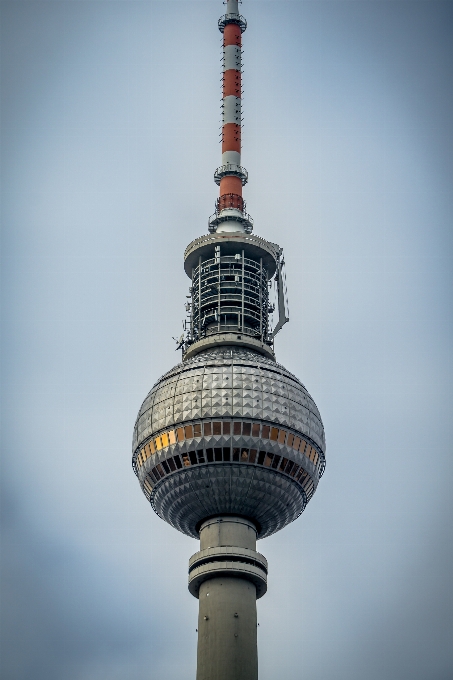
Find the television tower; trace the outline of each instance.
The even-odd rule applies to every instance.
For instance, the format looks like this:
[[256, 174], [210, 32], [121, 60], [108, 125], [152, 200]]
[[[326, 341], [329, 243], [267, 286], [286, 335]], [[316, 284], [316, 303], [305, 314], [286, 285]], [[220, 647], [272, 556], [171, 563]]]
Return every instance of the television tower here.
[[325, 468], [325, 434], [319, 411], [303, 384], [275, 360], [274, 337], [288, 320], [284, 289], [283, 252], [279, 246], [251, 233], [254, 225], [241, 194], [249, 176], [241, 163], [242, 36], [247, 24], [238, 11], [238, 0], [227, 0], [227, 10], [217, 24], [223, 36], [222, 160], [213, 177], [220, 189], [213, 216], [209, 218], [208, 233], [192, 241], [184, 252], [184, 269], [191, 281], [185, 330], [178, 342], [183, 361], [158, 380], [141, 406], [134, 428], [132, 465], [143, 492], [156, 513], [179, 531], [200, 540], [200, 550], [189, 559], [188, 588], [199, 601], [197, 680], [258, 680], [256, 600], [266, 594], [268, 567], [265, 557], [256, 550], [256, 541], [278, 531], [301, 515], [315, 491]]

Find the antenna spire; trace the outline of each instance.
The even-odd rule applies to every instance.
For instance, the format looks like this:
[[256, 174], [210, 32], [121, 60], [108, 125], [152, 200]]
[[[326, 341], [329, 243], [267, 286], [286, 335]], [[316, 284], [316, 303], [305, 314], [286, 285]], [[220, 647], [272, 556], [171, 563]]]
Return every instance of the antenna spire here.
[[227, 0], [227, 13], [219, 18], [218, 26], [223, 35], [222, 109], [222, 165], [214, 172], [214, 181], [220, 186], [220, 194], [216, 204], [215, 213], [209, 219], [209, 229], [210, 233], [235, 232], [251, 233], [254, 221], [246, 213], [242, 190], [248, 179], [248, 174], [241, 164], [242, 91], [242, 33], [246, 30], [247, 24], [244, 18], [238, 13], [238, 0]]

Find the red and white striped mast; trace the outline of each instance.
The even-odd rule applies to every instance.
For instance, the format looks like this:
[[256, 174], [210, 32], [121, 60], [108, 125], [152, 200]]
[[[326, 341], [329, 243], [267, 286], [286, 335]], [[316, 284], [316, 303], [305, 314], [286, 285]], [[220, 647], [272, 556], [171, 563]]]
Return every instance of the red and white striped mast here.
[[242, 196], [242, 189], [248, 178], [247, 171], [241, 165], [242, 85], [242, 35], [247, 26], [245, 19], [238, 13], [238, 0], [226, 0], [227, 12], [219, 19], [218, 26], [223, 35], [222, 113], [222, 165], [214, 172], [214, 180], [220, 187], [220, 194], [216, 204], [216, 211], [209, 219], [209, 229], [210, 233], [240, 232], [251, 233], [254, 223], [245, 210], [245, 203]]

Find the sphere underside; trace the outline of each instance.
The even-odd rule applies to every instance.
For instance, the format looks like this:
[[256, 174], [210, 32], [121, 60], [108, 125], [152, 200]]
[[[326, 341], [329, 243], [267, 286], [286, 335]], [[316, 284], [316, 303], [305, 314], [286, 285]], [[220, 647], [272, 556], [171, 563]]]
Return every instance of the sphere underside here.
[[272, 470], [246, 465], [225, 463], [220, 465], [214, 463], [174, 473], [159, 483], [151, 494], [151, 504], [158, 515], [180, 531], [198, 539], [198, 528], [203, 520], [216, 515], [238, 515], [251, 519], [257, 527], [259, 539], [265, 537], [277, 531], [296, 519], [303, 511], [306, 501], [304, 491], [291, 480]]
[[197, 527], [206, 518], [220, 514], [244, 516], [256, 523], [260, 538], [273, 533], [298, 517], [314, 493], [325, 466], [325, 447], [324, 430], [318, 409], [302, 383], [280, 365], [253, 351], [237, 347], [221, 347], [197, 355], [172, 369], [157, 382], [145, 400], [139, 412], [134, 431], [132, 463], [143, 491], [157, 514], [183, 533], [197, 537]]

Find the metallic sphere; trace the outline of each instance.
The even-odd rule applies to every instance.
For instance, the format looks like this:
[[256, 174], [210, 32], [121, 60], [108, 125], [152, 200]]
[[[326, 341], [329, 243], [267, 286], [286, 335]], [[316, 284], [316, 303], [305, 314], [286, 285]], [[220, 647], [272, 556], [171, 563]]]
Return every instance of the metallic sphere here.
[[298, 517], [315, 491], [325, 466], [325, 436], [320, 414], [312, 398], [299, 380], [279, 364], [254, 351], [232, 346], [204, 351], [178, 365], [163, 376], [155, 385], [142, 404], [135, 424], [133, 442], [133, 466], [144, 492], [157, 514], [183, 533], [197, 538], [199, 524], [208, 517], [222, 514], [247, 517], [255, 523], [260, 538], [272, 534]]

